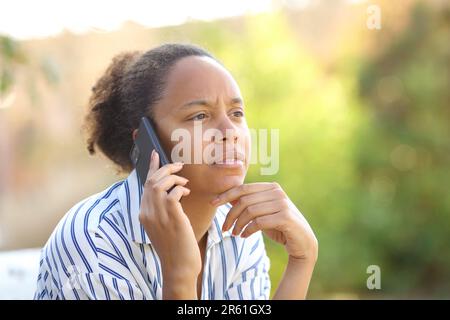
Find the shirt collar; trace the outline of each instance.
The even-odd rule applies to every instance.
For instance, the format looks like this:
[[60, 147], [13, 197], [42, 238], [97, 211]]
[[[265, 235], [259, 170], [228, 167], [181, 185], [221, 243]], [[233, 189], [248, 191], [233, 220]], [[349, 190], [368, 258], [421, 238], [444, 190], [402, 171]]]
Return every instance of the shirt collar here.
[[[139, 243], [152, 244], [146, 233], [143, 226], [139, 220], [139, 212], [143, 189], [140, 184], [138, 176], [135, 169], [134, 169], [124, 181], [118, 190], [118, 198], [125, 221], [125, 231], [135, 242]], [[226, 237], [232, 236], [231, 231], [230, 230], [222, 233], [222, 226], [225, 220], [227, 214], [232, 206], [228, 203], [217, 208], [216, 213], [208, 230], [208, 234], [207, 247], [220, 242]]]

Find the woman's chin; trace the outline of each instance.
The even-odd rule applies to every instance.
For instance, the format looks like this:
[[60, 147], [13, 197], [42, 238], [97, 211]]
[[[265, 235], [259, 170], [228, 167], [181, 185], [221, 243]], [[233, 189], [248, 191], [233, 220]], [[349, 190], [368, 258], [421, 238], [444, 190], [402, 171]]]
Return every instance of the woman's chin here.
[[234, 187], [236, 187], [242, 185], [244, 181], [245, 176], [224, 176], [219, 179], [212, 181], [208, 184], [209, 186], [208, 190], [216, 195], [224, 192]]

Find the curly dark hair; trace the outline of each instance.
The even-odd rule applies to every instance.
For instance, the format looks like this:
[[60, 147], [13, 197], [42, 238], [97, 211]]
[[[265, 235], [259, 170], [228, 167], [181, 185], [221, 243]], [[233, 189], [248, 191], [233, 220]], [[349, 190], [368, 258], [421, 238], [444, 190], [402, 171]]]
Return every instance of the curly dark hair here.
[[92, 156], [98, 149], [118, 167], [118, 172], [130, 172], [134, 166], [128, 156], [133, 143], [132, 134], [133, 130], [138, 128], [141, 117], [146, 115], [153, 119], [152, 108], [161, 98], [170, 69], [179, 59], [190, 56], [206, 56], [218, 61], [204, 49], [192, 44], [169, 43], [154, 48], [144, 53], [137, 51], [121, 53], [114, 57], [111, 63], [104, 73], [92, 88], [92, 93], [89, 99], [88, 110], [83, 126], [83, 130], [87, 135], [87, 149]]

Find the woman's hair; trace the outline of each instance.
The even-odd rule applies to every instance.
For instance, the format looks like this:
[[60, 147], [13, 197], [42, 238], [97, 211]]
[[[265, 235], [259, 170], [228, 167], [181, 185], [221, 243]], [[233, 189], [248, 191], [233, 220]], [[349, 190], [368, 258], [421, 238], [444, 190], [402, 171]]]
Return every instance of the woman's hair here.
[[132, 134], [133, 130], [138, 128], [141, 117], [146, 116], [153, 117], [152, 108], [162, 97], [168, 73], [173, 65], [182, 58], [190, 56], [206, 56], [218, 61], [209, 53], [200, 47], [190, 44], [164, 44], [143, 53], [137, 51], [121, 53], [114, 57], [111, 63], [104, 73], [92, 88], [92, 92], [88, 104], [88, 112], [82, 127], [87, 135], [87, 149], [92, 156], [98, 149], [118, 166], [119, 172], [129, 172], [134, 168], [128, 156], [133, 143]]

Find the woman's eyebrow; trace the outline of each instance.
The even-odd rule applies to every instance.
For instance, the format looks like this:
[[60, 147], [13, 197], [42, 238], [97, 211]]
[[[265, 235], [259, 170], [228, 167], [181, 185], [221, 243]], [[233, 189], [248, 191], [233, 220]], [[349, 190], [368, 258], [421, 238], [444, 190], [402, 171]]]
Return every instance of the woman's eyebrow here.
[[188, 108], [192, 106], [199, 105], [201, 106], [212, 107], [212, 104], [207, 101], [208, 100], [199, 99], [198, 100], [194, 100], [184, 104], [180, 107], [183, 109]]
[[243, 105], [243, 101], [242, 98], [238, 97], [234, 98], [231, 100], [231, 103], [232, 105], [237, 104]]
[[[214, 107], [214, 103], [208, 101], [203, 99], [198, 99], [186, 103], [181, 106], [180, 108], [183, 109], [191, 107], [197, 105], [213, 108], [211, 107]], [[238, 97], [236, 97], [232, 99], [231, 98], [230, 105], [241, 104], [242, 106], [243, 102], [242, 98]]]

